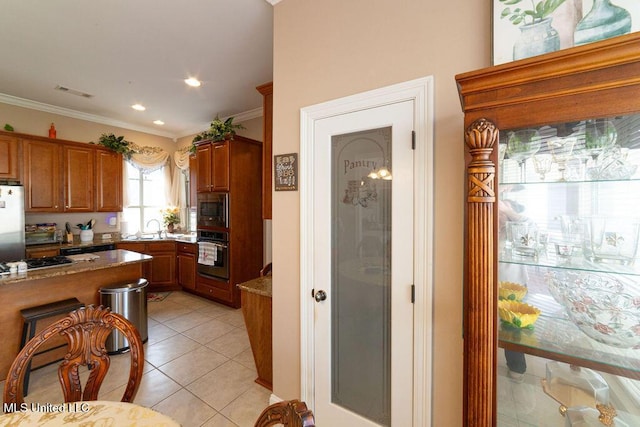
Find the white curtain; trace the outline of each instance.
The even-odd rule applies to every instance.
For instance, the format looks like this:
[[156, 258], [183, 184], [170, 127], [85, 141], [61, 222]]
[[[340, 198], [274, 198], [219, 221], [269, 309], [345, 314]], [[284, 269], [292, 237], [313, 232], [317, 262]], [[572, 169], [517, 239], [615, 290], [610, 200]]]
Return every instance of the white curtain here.
[[187, 146], [177, 150], [173, 155], [174, 161], [174, 168], [169, 201], [171, 205], [179, 207], [181, 220], [180, 223], [181, 228], [186, 228], [186, 218], [188, 217], [187, 206], [187, 199], [185, 177], [185, 171], [189, 171], [189, 154], [190, 156], [189, 146]]
[[[150, 173], [164, 167], [165, 181], [167, 185], [165, 187], [165, 200], [167, 201], [171, 200], [171, 175], [169, 159], [169, 153], [159, 147], [149, 147], [151, 146], [140, 147], [135, 144], [131, 144], [135, 152], [127, 161], [143, 173]], [[124, 178], [127, 179], [126, 173]], [[126, 201], [126, 193], [124, 199]]]
[[144, 173], [150, 173], [166, 165], [169, 155], [165, 150], [159, 147], [152, 147], [150, 146], [140, 147], [135, 144], [132, 144], [134, 152], [129, 160], [128, 160], [131, 164]]

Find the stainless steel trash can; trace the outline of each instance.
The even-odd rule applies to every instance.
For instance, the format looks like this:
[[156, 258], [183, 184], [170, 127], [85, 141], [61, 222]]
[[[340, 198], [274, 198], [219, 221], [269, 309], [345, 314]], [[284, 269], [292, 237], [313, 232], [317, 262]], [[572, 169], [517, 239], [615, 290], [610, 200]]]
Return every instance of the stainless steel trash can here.
[[[147, 343], [148, 337], [147, 304], [147, 291], [148, 281], [142, 277], [135, 283], [116, 284], [100, 288], [100, 292], [101, 306], [110, 307], [112, 312], [120, 314], [132, 323], [138, 330], [143, 341]], [[121, 353], [130, 349], [128, 341], [120, 331], [114, 330], [108, 338], [106, 342], [106, 348], [109, 354]]]

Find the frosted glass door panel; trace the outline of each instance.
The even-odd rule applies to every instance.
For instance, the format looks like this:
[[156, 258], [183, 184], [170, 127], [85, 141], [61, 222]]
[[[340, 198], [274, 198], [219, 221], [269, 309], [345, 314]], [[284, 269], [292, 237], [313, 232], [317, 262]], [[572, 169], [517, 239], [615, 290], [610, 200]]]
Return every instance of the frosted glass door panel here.
[[391, 230], [391, 134], [391, 127], [332, 136], [332, 201], [332, 281], [331, 285], [332, 323], [331, 335], [332, 347], [332, 381], [331, 394], [332, 402], [384, 426], [391, 424]]

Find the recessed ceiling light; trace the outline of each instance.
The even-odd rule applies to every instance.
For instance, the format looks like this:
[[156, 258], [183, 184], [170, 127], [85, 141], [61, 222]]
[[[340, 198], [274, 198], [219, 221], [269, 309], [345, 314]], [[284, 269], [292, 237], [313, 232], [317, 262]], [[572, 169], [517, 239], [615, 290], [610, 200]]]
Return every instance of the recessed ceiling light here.
[[184, 82], [188, 85], [192, 87], [197, 87], [201, 86], [201, 82], [195, 78], [191, 77], [184, 80]]
[[165, 123], [164, 121], [160, 120], [157, 120], [153, 121], [154, 124], [159, 125], [164, 125]]
[[134, 109], [134, 110], [141, 111], [145, 111], [146, 109], [147, 108], [140, 104], [135, 104], [130, 107]]

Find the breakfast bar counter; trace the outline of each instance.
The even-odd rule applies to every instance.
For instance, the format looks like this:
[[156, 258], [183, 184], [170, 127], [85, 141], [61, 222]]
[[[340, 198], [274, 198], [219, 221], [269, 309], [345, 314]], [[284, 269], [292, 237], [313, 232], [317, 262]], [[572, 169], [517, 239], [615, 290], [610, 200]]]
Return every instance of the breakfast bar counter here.
[[273, 377], [272, 362], [272, 275], [266, 275], [237, 285], [241, 292], [241, 305], [258, 375], [255, 382], [271, 390]]
[[54, 267], [31, 270], [21, 273], [0, 276], [0, 298], [4, 307], [0, 314], [0, 340], [3, 344], [0, 350], [0, 378], [6, 377], [9, 367], [19, 351], [21, 333], [23, 322], [20, 310], [26, 308], [74, 297], [86, 304], [100, 305], [99, 289], [104, 286], [122, 283], [137, 282], [142, 276], [143, 264], [152, 260], [151, 256], [125, 250], [111, 250], [76, 256], [73, 263]]

